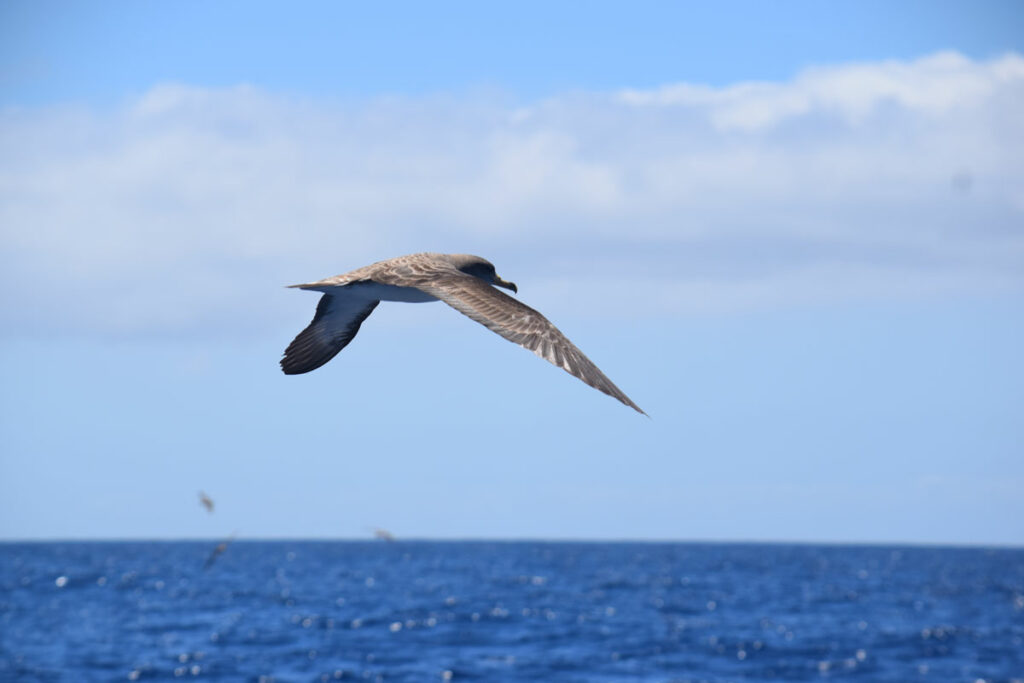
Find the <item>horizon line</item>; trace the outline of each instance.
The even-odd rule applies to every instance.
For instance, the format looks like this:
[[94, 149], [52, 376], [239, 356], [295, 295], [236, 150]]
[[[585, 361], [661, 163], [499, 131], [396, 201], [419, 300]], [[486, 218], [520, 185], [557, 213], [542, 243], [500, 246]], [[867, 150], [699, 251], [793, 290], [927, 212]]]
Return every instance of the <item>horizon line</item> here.
[[[1024, 550], [1024, 542], [923, 541], [831, 540], [763, 539], [699, 539], [648, 538], [532, 537], [494, 537], [472, 536], [448, 537], [414, 536], [396, 536], [392, 541], [366, 536], [234, 536], [232, 543], [258, 542], [273, 543], [369, 543], [373, 544], [412, 543], [502, 543], [572, 544], [699, 545], [784, 545], [842, 547], [919, 548]], [[59, 543], [202, 543], [224, 541], [225, 535], [193, 537], [94, 537], [58, 538], [0, 538], [0, 545]]]

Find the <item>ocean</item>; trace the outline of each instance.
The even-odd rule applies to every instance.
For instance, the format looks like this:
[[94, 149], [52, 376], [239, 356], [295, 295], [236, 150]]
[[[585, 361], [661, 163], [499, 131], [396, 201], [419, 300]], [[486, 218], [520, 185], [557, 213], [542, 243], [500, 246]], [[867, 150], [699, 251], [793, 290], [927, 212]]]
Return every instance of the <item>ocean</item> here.
[[54, 542], [0, 543], [0, 681], [202, 680], [207, 681], [798, 681], [1024, 681], [1024, 549], [687, 543], [348, 541], [238, 541], [211, 558], [215, 542]]

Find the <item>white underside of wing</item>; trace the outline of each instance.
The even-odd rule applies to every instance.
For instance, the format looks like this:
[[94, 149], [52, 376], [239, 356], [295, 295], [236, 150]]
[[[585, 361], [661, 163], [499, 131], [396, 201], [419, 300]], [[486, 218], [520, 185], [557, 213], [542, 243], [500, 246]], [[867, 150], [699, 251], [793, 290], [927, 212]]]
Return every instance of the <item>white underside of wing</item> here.
[[339, 286], [326, 285], [322, 286], [306, 286], [302, 288], [342, 297], [347, 300], [363, 302], [374, 301], [386, 301], [412, 303], [422, 303], [438, 301], [439, 299], [416, 288], [382, 284], [370, 281], [362, 281]]

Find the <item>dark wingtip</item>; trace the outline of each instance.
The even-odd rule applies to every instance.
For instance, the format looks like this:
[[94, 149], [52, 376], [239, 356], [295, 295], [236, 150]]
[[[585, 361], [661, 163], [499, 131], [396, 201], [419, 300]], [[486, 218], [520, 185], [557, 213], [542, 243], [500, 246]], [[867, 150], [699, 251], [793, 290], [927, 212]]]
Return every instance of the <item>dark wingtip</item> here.
[[283, 360], [280, 362], [282, 372], [286, 375], [292, 375], [303, 374], [303, 371], [297, 370], [295, 368], [285, 364]]
[[322, 366], [325, 362], [314, 365], [310, 365], [308, 360], [300, 361], [285, 355], [279, 362], [282, 372], [287, 375], [298, 375], [307, 373]]
[[627, 399], [621, 402], [628, 406], [632, 408], [639, 413], [650, 419], [650, 415], [649, 415], [643, 410], [629, 399]]

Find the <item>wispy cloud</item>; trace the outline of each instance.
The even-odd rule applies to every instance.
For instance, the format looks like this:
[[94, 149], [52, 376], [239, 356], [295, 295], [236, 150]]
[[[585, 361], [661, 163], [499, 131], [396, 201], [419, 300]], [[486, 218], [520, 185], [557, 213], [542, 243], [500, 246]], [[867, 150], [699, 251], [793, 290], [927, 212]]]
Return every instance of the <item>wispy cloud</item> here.
[[212, 90], [162, 84], [135, 100], [103, 110], [63, 107], [6, 110], [0, 116], [0, 318], [6, 330], [160, 334], [209, 328], [256, 330], [274, 325], [282, 284], [333, 274], [375, 259], [417, 250], [474, 251], [496, 260], [500, 270], [531, 288], [565, 288], [565, 307], [616, 316], [601, 298], [644, 303], [645, 314], [670, 315], [693, 310], [790, 305], [825, 301], [1024, 289], [1024, 58], [1014, 54], [983, 62], [944, 52], [912, 62], [884, 62], [808, 69], [788, 82], [739, 84], [721, 89], [682, 83], [648, 91], [568, 94], [521, 107], [493, 94], [346, 101], [304, 99], [242, 87]]
[[637, 105], [705, 108], [712, 124], [720, 131], [738, 130], [753, 131], [772, 127], [789, 120], [817, 113], [841, 119], [849, 125], [865, 124], [882, 108], [895, 105], [922, 114], [940, 116], [987, 99], [1002, 89], [1024, 78], [1024, 60], [1014, 56], [988, 62], [974, 62], [955, 52], [945, 52], [910, 62], [891, 62], [808, 69], [788, 83], [746, 83], [718, 89], [686, 84], [668, 85], [652, 91], [626, 91], [621, 94], [622, 101]]

